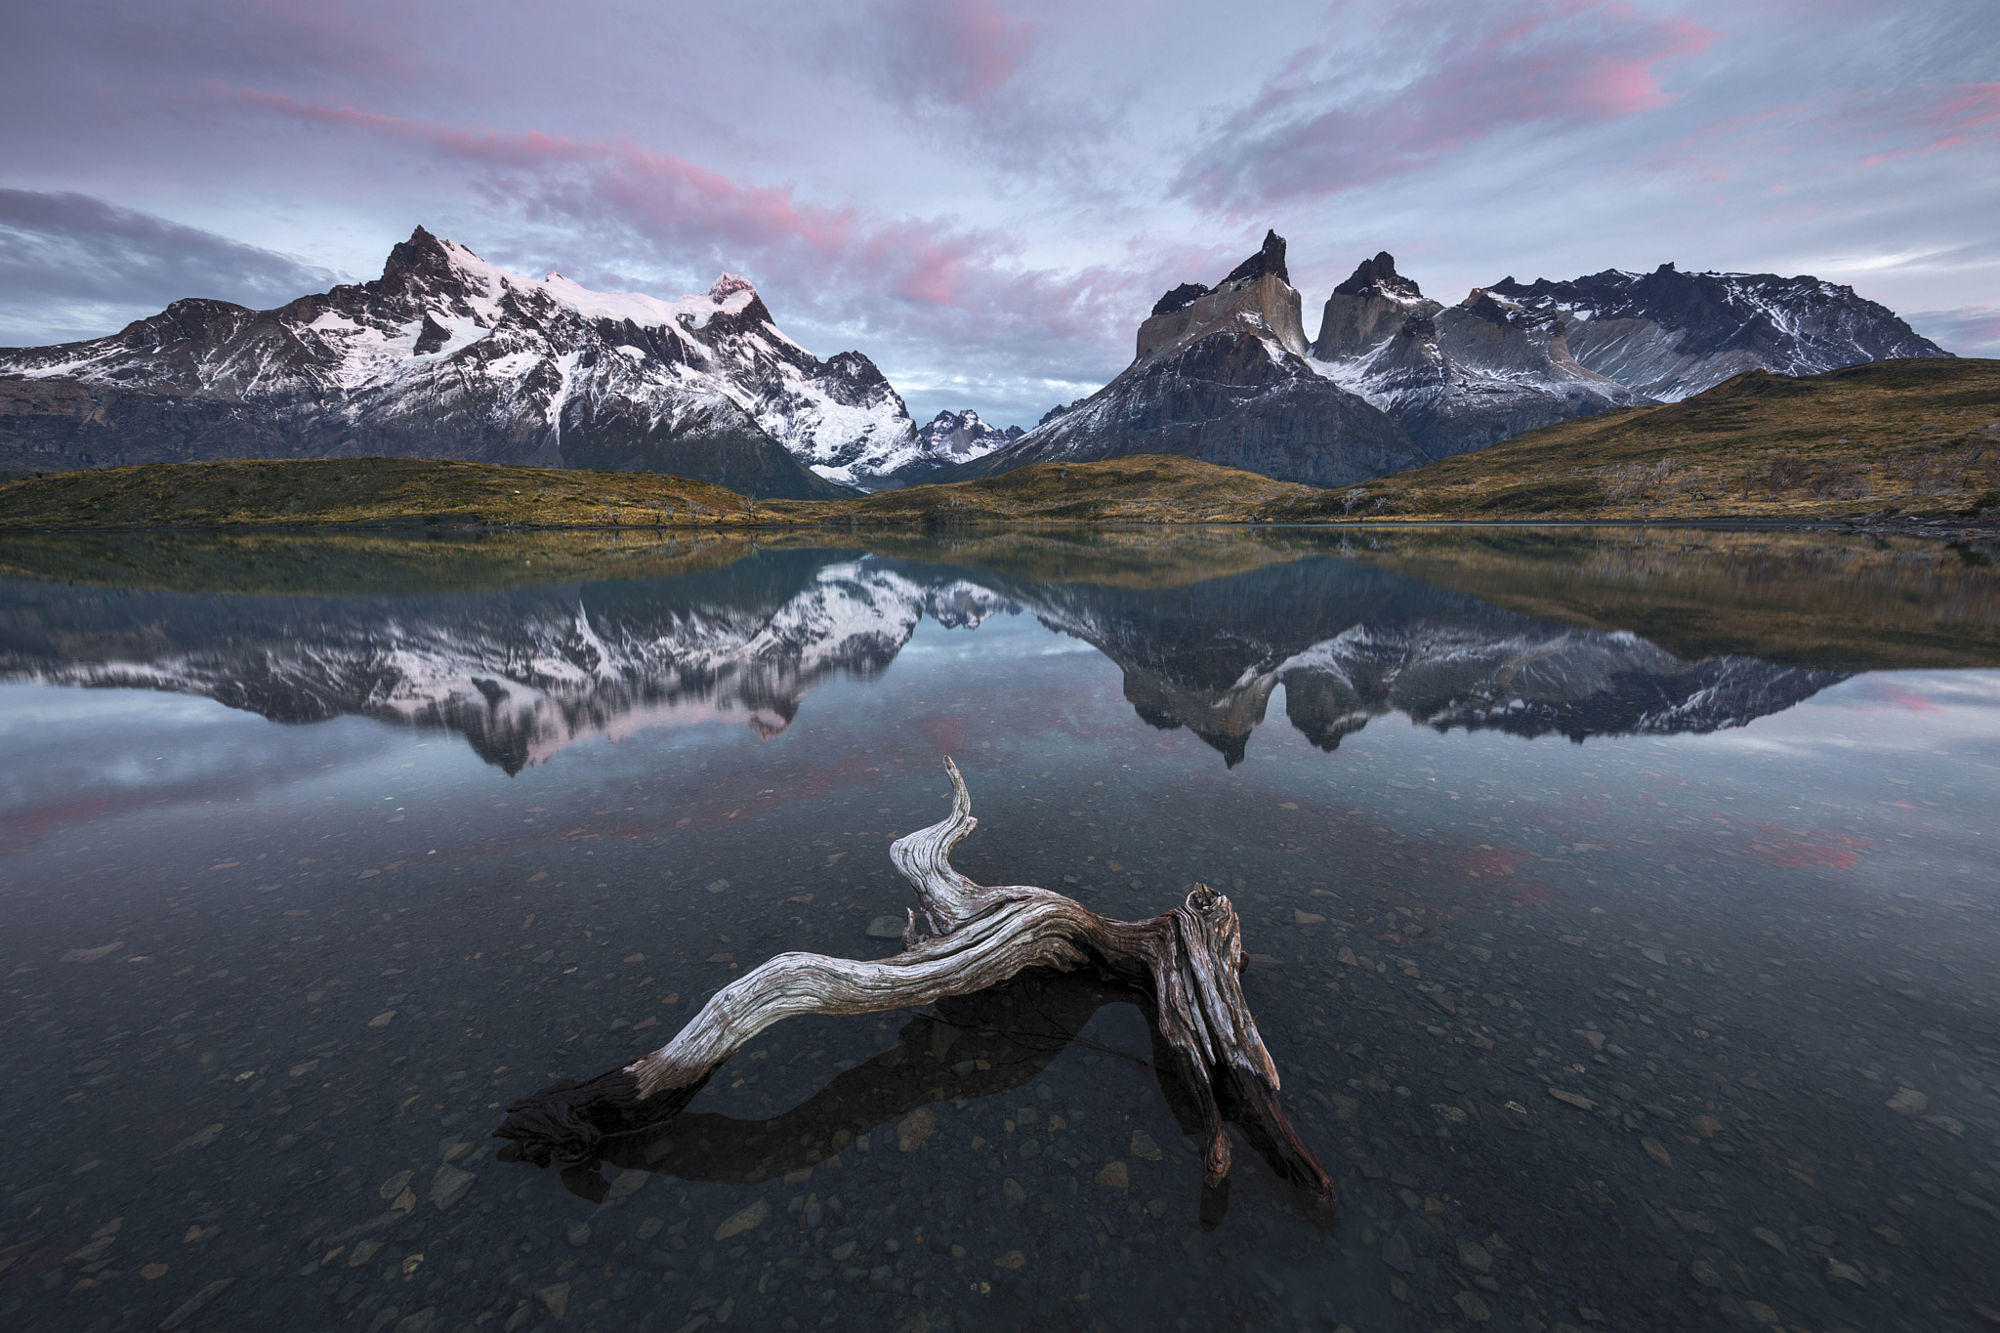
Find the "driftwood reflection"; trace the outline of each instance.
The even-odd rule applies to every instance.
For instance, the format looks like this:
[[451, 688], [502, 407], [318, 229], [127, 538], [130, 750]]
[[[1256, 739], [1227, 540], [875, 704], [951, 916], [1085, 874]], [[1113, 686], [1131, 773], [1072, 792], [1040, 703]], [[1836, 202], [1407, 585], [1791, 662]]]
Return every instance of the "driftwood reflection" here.
[[[1147, 1019], [1152, 1047], [1151, 1070], [1181, 1133], [1198, 1143], [1202, 1133], [1201, 1114], [1150, 1014], [1150, 999], [1132, 988], [1083, 975], [1034, 970], [981, 992], [942, 1000], [925, 1012], [913, 1014], [898, 1032], [896, 1044], [837, 1076], [812, 1097], [776, 1117], [756, 1121], [690, 1110], [655, 1130], [604, 1139], [597, 1160], [568, 1167], [561, 1176], [569, 1191], [593, 1202], [603, 1202], [609, 1187], [603, 1168], [640, 1170], [688, 1180], [756, 1184], [819, 1163], [848, 1148], [856, 1136], [889, 1126], [920, 1107], [947, 1100], [983, 1098], [1025, 1086], [1075, 1041], [1099, 1010], [1109, 1004], [1133, 1003]], [[1201, 1192], [1200, 1213], [1204, 1225], [1215, 1225], [1227, 1210], [1228, 1179]], [[1255, 1116], [1229, 1117], [1268, 1160], [1272, 1149], [1255, 1130]], [[505, 1161], [517, 1157], [511, 1144], [500, 1153]], [[1101, 1047], [1111, 1058], [1139, 1058]]]

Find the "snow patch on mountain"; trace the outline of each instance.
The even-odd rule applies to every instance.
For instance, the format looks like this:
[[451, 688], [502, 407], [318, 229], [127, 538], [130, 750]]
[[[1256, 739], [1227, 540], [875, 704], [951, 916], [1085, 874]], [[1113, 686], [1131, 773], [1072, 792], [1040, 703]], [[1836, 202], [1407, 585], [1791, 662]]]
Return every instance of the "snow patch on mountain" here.
[[1314, 371], [1392, 417], [1429, 457], [1441, 457], [1483, 447], [1526, 430], [1582, 415], [1647, 401], [1628, 388], [1579, 364], [1569, 350], [1561, 317], [1480, 288], [1452, 308], [1424, 296], [1416, 283], [1396, 270], [1394, 257], [1384, 251], [1365, 261], [1328, 297], [1310, 365]]
[[1049, 415], [1017, 440], [945, 473], [946, 481], [991, 475], [1029, 464], [1053, 461], [1088, 461], [1144, 454], [1175, 454], [1310, 485], [1339, 486], [1426, 462], [1399, 427], [1374, 407], [1314, 371], [1301, 322], [1301, 298], [1289, 282], [1284, 239], [1268, 231], [1261, 247], [1214, 286], [1186, 282], [1165, 293], [1136, 331], [1134, 360], [1098, 393]]
[[[370, 453], [473, 458], [485, 461], [681, 471], [759, 494], [831, 494], [782, 459], [787, 453], [832, 482], [868, 486], [907, 460], [916, 434], [905, 405], [871, 361], [857, 351], [820, 361], [777, 328], [754, 285], [725, 272], [707, 292], [675, 298], [592, 290], [557, 272], [536, 280], [489, 263], [465, 246], [419, 229], [393, 250], [379, 280], [338, 287], [263, 313], [216, 301], [184, 300], [109, 337], [78, 344], [0, 352], [0, 374], [248, 406], [300, 456]], [[195, 457], [269, 456], [268, 440], [209, 440], [190, 446]]]
[[1885, 307], [1860, 296], [1850, 287], [1815, 277], [1726, 272], [1682, 272], [1669, 262], [1648, 273], [1611, 269], [1571, 280], [1519, 283], [1510, 277], [1488, 289], [1530, 308], [1562, 317], [1570, 323], [1569, 343], [1579, 363], [1656, 400], [1678, 401], [1754, 368], [1787, 375], [1810, 375], [1876, 360], [1949, 356]]

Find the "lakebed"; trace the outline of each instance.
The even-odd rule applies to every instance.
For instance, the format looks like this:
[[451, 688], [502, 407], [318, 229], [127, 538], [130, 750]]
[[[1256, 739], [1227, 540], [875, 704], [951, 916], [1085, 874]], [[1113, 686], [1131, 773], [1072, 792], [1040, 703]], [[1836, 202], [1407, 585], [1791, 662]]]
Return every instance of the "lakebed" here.
[[[0, 1317], [30, 1326], [133, 1327], [275, 1319], [366, 1327], [1168, 1326], [1978, 1328], [2000, 1304], [1987, 1259], [2000, 1232], [2000, 902], [1989, 831], [2000, 762], [2000, 578], [1976, 556], [1922, 540], [1626, 529], [1331, 533], [1312, 530], [531, 537], [18, 537], [0, 555], [0, 746], [10, 1070], [4, 1105], [21, 1136], [0, 1259]], [[1086, 981], [1039, 977], [924, 1012], [782, 1024], [725, 1067], [677, 1126], [568, 1176], [499, 1162], [487, 1137], [509, 1099], [660, 1045], [715, 988], [786, 948], [874, 957], [909, 899], [886, 845], [943, 813], [943, 756], [962, 766], [982, 824], [956, 862], [981, 882], [1046, 884], [1113, 916], [1152, 916], [1201, 879], [1232, 897], [1252, 959], [1244, 981], [1296, 1123], [1336, 1177], [1338, 1220], [1314, 1214], [1246, 1148], [1224, 1209], [1210, 1209], [1139, 1007]]]

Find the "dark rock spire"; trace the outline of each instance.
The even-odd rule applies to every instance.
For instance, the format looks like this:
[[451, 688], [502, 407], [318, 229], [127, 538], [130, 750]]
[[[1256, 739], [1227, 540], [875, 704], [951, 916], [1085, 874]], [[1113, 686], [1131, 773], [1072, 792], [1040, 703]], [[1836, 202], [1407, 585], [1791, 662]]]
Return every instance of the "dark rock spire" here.
[[1242, 280], [1254, 280], [1266, 274], [1272, 274], [1289, 285], [1289, 279], [1286, 263], [1286, 241], [1273, 230], [1268, 231], [1259, 251], [1232, 270], [1221, 285], [1227, 285]]
[[1392, 292], [1408, 297], [1416, 297], [1422, 295], [1415, 281], [1397, 273], [1393, 256], [1386, 250], [1360, 263], [1349, 278], [1335, 288], [1334, 293], [1342, 295], [1362, 295], [1374, 291]]

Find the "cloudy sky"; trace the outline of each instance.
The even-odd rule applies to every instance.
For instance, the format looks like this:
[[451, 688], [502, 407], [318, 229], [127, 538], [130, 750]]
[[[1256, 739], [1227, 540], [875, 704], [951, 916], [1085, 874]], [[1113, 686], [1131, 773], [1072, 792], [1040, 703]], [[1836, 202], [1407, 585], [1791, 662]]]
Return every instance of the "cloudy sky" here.
[[1428, 292], [1450, 301], [1482, 282], [1657, 265], [1813, 274], [1854, 285], [1957, 353], [2000, 356], [2000, 5], [1991, 0], [1735, 0], [1688, 3], [1498, 0], [1168, 5], [1078, 0], [885, 0], [874, 4], [434, 3], [315, 0], [118, 3], [13, 6], [0, 52], [0, 346], [97, 336], [186, 294], [267, 306], [336, 281], [375, 277], [390, 246], [421, 223], [510, 268], [668, 295], [705, 289], [720, 270], [750, 276], [785, 330], [821, 355], [856, 346], [875, 358], [920, 416], [960, 405], [1021, 425], [1102, 383], [1129, 359], [1135, 325], [1162, 290], [1188, 279], [1214, 282], [1272, 226], [1287, 238], [1311, 333], [1325, 295], [1363, 256], [1387, 247]]

